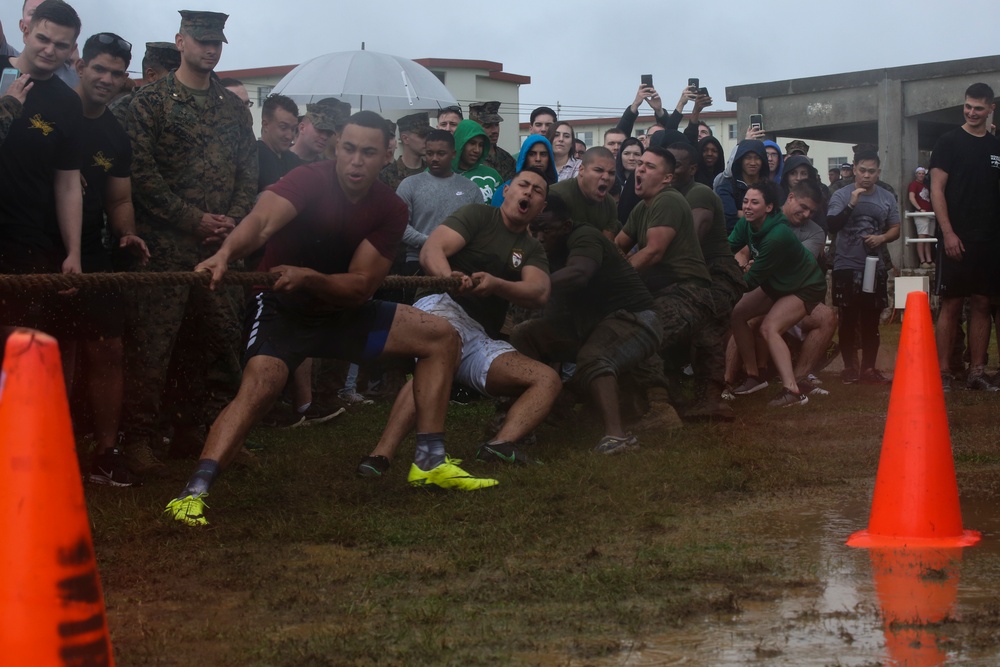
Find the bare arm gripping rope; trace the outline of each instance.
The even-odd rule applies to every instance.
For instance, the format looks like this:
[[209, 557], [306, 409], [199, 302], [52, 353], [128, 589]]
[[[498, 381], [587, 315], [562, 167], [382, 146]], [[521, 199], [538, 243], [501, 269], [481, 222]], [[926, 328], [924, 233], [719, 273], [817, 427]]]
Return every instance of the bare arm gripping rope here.
[[[211, 275], [208, 271], [193, 272], [128, 272], [72, 274], [49, 273], [41, 274], [10, 274], [0, 275], [0, 293], [33, 291], [59, 291], [74, 288], [103, 287], [113, 286], [123, 288], [197, 285], [208, 286]], [[460, 287], [462, 279], [450, 277], [407, 276], [389, 275], [382, 281], [381, 289], [454, 289]], [[278, 278], [278, 273], [236, 272], [231, 271], [223, 274], [222, 284], [254, 287], [270, 287]]]

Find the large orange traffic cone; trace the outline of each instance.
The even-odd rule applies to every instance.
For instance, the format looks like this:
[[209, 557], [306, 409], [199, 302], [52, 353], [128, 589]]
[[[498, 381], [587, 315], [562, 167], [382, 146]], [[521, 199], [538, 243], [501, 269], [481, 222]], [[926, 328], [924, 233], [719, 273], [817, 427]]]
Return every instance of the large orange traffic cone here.
[[67, 402], [58, 346], [54, 338], [36, 331], [17, 328], [6, 340], [0, 384], [0, 528], [3, 532], [0, 560], [4, 581], [0, 586], [0, 607], [4, 612], [0, 629], [0, 654], [4, 665], [111, 667], [113, 660], [102, 591], [97, 570]]
[[846, 544], [858, 547], [889, 546], [969, 546], [979, 541], [980, 532], [963, 530], [947, 417], [927, 293], [911, 292], [907, 299], [868, 529], [852, 534]]

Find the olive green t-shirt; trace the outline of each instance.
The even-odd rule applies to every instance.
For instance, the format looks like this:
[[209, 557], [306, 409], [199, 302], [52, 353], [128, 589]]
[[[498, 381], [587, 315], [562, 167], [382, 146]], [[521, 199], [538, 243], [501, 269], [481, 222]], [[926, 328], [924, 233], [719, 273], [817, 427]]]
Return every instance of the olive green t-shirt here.
[[687, 281], [695, 281], [705, 286], [710, 284], [710, 277], [694, 227], [691, 209], [684, 196], [671, 186], [658, 193], [651, 201], [641, 201], [632, 211], [623, 229], [628, 236], [636, 241], [640, 249], [646, 247], [648, 230], [653, 227], [664, 226], [674, 229], [675, 234], [659, 262], [643, 271], [641, 275], [648, 288], [653, 292], [672, 284]]
[[581, 191], [577, 178], [572, 178], [560, 182], [550, 187], [549, 191], [560, 196], [568, 206], [571, 220], [578, 223], [584, 223], [596, 228], [602, 232], [606, 231], [616, 235], [621, 228], [617, 215], [617, 206], [614, 200], [610, 195], [606, 195], [602, 201], [594, 202], [586, 197]]
[[708, 263], [720, 258], [731, 260], [733, 256], [729, 246], [723, 204], [718, 195], [710, 187], [692, 180], [686, 188], [678, 190], [687, 200], [691, 209], [706, 209], [712, 213], [712, 222], [704, 237], [700, 240], [700, 244], [704, 260]]
[[[457, 210], [443, 221], [442, 225], [459, 233], [466, 242], [465, 246], [449, 258], [451, 269], [470, 275], [477, 272], [485, 272], [508, 281], [519, 281], [524, 266], [534, 266], [548, 273], [548, 260], [542, 245], [526, 231], [519, 233], [512, 232], [503, 223], [501, 209], [486, 205], [470, 204]], [[455, 299], [469, 315], [483, 326], [488, 335], [495, 338], [504, 324], [509, 302], [496, 295], [481, 297], [466, 295], [453, 295]], [[428, 290], [418, 293], [418, 298], [436, 290]]]

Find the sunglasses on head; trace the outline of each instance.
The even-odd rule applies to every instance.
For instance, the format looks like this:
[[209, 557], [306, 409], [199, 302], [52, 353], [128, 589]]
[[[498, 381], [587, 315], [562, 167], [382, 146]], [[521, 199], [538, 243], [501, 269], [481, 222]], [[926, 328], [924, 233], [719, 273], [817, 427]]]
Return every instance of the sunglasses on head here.
[[97, 35], [97, 40], [102, 44], [109, 45], [114, 44], [121, 50], [131, 54], [132, 47], [131, 43], [112, 33], [101, 33]]

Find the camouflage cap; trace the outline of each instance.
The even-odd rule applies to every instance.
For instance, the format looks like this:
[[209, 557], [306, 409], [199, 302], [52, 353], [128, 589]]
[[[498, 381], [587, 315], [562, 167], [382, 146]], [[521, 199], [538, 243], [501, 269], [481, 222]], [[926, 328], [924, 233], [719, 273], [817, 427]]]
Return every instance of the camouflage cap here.
[[502, 123], [504, 119], [497, 113], [502, 102], [496, 101], [471, 103], [469, 106], [469, 118], [477, 122], [482, 125], [485, 124]]
[[335, 131], [340, 131], [347, 122], [351, 114], [351, 105], [336, 98], [331, 97], [329, 98], [324, 98], [315, 103], [324, 107], [327, 109], [327, 113], [333, 117], [335, 126]]
[[312, 124], [316, 129], [334, 132], [338, 132], [346, 122], [350, 114], [350, 105], [334, 98], [325, 98], [317, 102], [307, 104], [305, 117], [309, 119]]
[[176, 46], [173, 42], [146, 42], [145, 48], [144, 60], [158, 63], [168, 70], [177, 69], [180, 65], [180, 54]]
[[182, 17], [180, 31], [200, 41], [219, 41], [228, 43], [223, 31], [228, 15], [223, 13], [204, 11], [178, 10]]
[[424, 137], [431, 129], [429, 121], [429, 117], [426, 112], [422, 112], [402, 117], [398, 121], [398, 127], [400, 132], [411, 132]]
[[789, 142], [785, 146], [785, 151], [787, 155], [790, 155], [797, 152], [807, 156], [810, 146], [805, 142], [801, 140], [794, 140]]

